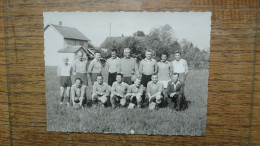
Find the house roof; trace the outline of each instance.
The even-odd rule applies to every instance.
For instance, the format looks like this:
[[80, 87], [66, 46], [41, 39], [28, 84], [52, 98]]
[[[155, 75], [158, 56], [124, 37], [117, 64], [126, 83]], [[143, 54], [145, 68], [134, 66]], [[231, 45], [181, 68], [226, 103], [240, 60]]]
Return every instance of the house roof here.
[[87, 51], [81, 46], [65, 46], [65, 47], [58, 50], [59, 53], [74, 53], [80, 49], [81, 47], [86, 53]]
[[72, 46], [69, 45], [65, 46], [65, 47], [58, 50], [57, 52], [62, 53], [74, 53], [80, 49], [82, 48], [84, 51], [92, 57], [94, 57], [95, 54], [94, 54], [93, 50], [90, 50], [93, 48], [85, 48], [81, 46]]
[[43, 29], [45, 30], [50, 26], [51, 26], [59, 32], [64, 38], [68, 39], [72, 39], [81, 40], [90, 41], [87, 37], [78, 30], [76, 28], [59, 25], [49, 24]]

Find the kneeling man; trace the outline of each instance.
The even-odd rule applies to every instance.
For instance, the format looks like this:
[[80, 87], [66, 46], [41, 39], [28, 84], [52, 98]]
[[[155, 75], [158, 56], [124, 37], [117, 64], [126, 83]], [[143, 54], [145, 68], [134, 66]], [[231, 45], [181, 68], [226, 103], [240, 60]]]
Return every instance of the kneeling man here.
[[130, 103], [136, 104], [134, 103], [136, 102], [138, 108], [140, 108], [141, 107], [142, 99], [144, 93], [144, 89], [145, 90], [143, 85], [141, 84], [141, 80], [138, 78], [136, 78], [134, 82], [134, 84], [130, 85], [129, 88], [127, 95], [128, 98]]
[[125, 106], [127, 101], [126, 100], [126, 96], [129, 85], [126, 83], [122, 82], [122, 79], [123, 75], [119, 73], [116, 76], [116, 81], [113, 83], [111, 91], [111, 97], [110, 95], [111, 100], [112, 108], [116, 108], [119, 105], [123, 107], [124, 106]]
[[87, 89], [86, 85], [82, 85], [82, 80], [80, 78], [76, 78], [75, 80], [75, 84], [73, 86], [72, 84], [71, 90], [71, 94], [72, 106], [75, 106], [77, 102], [80, 106], [80, 107], [84, 106], [82, 105], [85, 104], [86, 100], [86, 93]]
[[151, 78], [152, 80], [153, 81], [149, 81], [147, 85], [147, 95], [149, 99], [149, 105], [150, 103], [149, 107], [152, 104], [160, 105], [162, 102], [163, 98], [162, 94], [163, 90], [163, 84], [160, 82], [158, 82], [158, 76], [157, 74], [153, 74]]
[[[167, 101], [170, 106], [170, 108], [176, 107], [177, 112], [178, 111], [181, 110], [181, 109], [183, 105], [184, 99], [183, 100], [184, 94], [184, 84], [180, 82], [178, 78], [179, 78], [179, 74], [177, 73], [173, 73], [171, 79], [172, 80], [168, 82], [168, 86], [165, 91], [166, 96], [168, 96]], [[171, 104], [174, 103], [174, 105]]]
[[93, 86], [92, 101], [93, 104], [97, 104], [98, 100], [99, 101], [101, 102], [103, 107], [105, 107], [106, 104], [108, 100], [110, 91], [109, 90], [109, 85], [107, 83], [103, 82], [103, 76], [100, 74], [97, 75], [97, 80], [94, 84]]

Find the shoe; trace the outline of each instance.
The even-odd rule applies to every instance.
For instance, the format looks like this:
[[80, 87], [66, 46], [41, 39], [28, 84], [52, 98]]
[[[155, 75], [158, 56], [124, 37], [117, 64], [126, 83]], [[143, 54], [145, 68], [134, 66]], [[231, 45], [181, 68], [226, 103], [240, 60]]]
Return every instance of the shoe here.
[[70, 107], [70, 105], [68, 101], [67, 103], [67, 107]]
[[62, 103], [64, 102], [60, 102], [60, 105], [64, 104]]

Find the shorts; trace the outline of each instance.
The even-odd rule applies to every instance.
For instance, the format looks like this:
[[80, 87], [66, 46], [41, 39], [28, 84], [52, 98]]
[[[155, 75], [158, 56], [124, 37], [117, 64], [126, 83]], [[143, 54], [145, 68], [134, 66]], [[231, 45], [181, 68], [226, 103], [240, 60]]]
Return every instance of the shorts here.
[[147, 87], [148, 82], [151, 81], [151, 76], [153, 75], [148, 75], [142, 74], [141, 83], [144, 87]]
[[79, 73], [77, 72], [75, 76], [75, 78], [80, 78], [82, 82], [82, 85], [86, 85], [87, 87], [88, 83], [88, 73]]
[[97, 79], [97, 77], [98, 73], [92, 73], [90, 76], [92, 84], [92, 86]]
[[112, 86], [113, 82], [116, 81], [116, 74], [118, 73], [114, 72], [116, 73], [109, 73], [108, 76], [108, 85]]
[[72, 85], [70, 76], [60, 76], [60, 86], [65, 87], [71, 87]]
[[128, 84], [128, 85], [132, 85], [133, 83], [131, 79], [131, 77], [123, 77], [122, 81], [123, 79], [123, 83], [124, 82]]

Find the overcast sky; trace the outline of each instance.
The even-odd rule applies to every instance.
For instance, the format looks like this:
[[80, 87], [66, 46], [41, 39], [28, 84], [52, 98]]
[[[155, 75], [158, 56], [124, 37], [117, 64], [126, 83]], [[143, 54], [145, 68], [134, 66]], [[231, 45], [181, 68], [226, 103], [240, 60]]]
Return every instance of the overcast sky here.
[[139, 30], [144, 31], [145, 34], [148, 34], [152, 28], [159, 27], [167, 24], [171, 25], [174, 31], [175, 36], [178, 40], [182, 40], [184, 38], [190, 41], [195, 45], [201, 49], [210, 47], [211, 16], [211, 12], [44, 12], [44, 27], [48, 24], [59, 24], [59, 21], [62, 21], [62, 25], [76, 28], [89, 38], [93, 44], [98, 48], [105, 39], [105, 38], [109, 36], [110, 24], [111, 22], [111, 36], [121, 36], [122, 34], [125, 36], [132, 36], [135, 31]]

